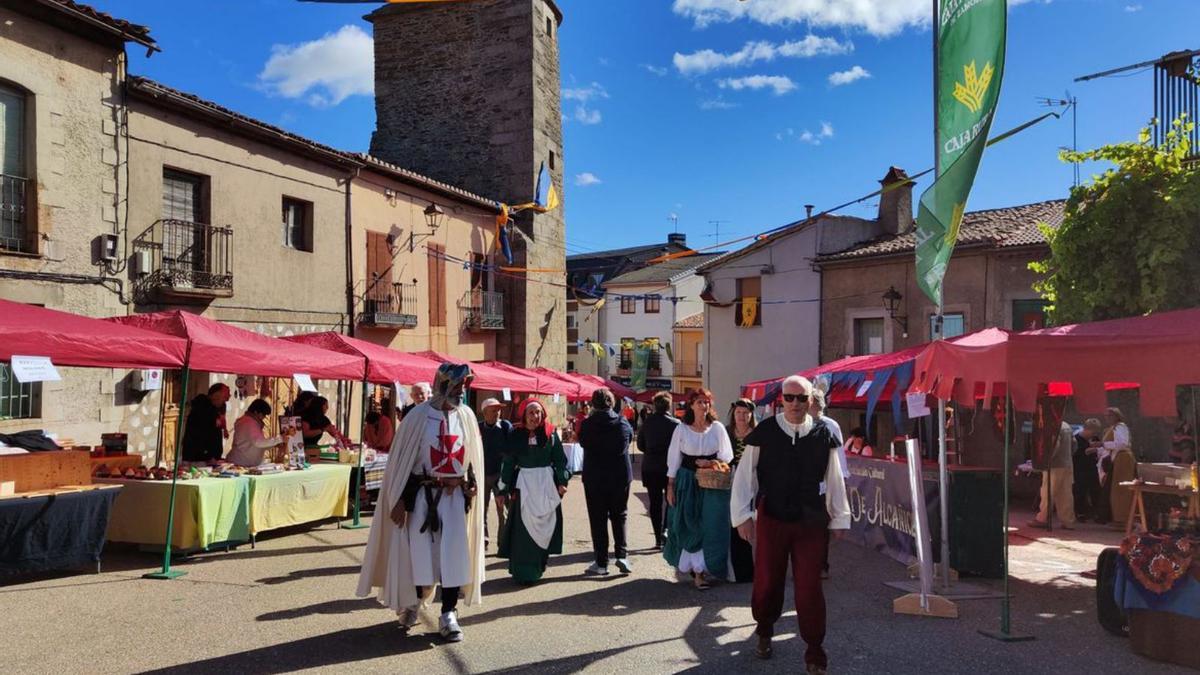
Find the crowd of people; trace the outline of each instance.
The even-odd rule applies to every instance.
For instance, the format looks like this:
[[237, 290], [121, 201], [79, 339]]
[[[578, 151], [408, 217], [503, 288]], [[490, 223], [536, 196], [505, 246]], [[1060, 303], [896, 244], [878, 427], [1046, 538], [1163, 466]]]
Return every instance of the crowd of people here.
[[[547, 404], [533, 396], [520, 402], [511, 421], [504, 419], [504, 404], [492, 397], [479, 403], [478, 419], [462, 400], [471, 378], [469, 367], [444, 364], [429, 392], [405, 411], [396, 429], [357, 591], [363, 598], [373, 593], [397, 614], [405, 631], [418, 623], [417, 608], [441, 587], [440, 635], [450, 643], [464, 638], [456, 610], [461, 598], [468, 607], [480, 601], [484, 557], [495, 533], [496, 552], [517, 584], [532, 584], [541, 579], [552, 556], [563, 552], [562, 502], [573, 484], [562, 437], [567, 436], [582, 446], [582, 485], [594, 555], [582, 573], [596, 575], [633, 574], [627, 539], [629, 495], [634, 480], [631, 447], [635, 440], [643, 455], [641, 479], [649, 495], [649, 526], [662, 556], [693, 587], [702, 591], [717, 583], [750, 583], [759, 658], [771, 658], [774, 626], [780, 616], [790, 568], [808, 672], [824, 672], [825, 603], [822, 588], [830, 531], [849, 528], [841, 431], [821, 414], [820, 392], [802, 377], [791, 377], [782, 386], [782, 412], [759, 422], [754, 403], [743, 398], [730, 404], [725, 424], [718, 418], [712, 394], [704, 389], [689, 393], [679, 420], [670, 393], [659, 393], [648, 410], [630, 420], [609, 389], [598, 389], [561, 431], [550, 422]], [[728, 471], [727, 484], [706, 486], [697, 474]], [[489, 527], [494, 501], [496, 529]], [[862, 452], [861, 436], [851, 451]]]
[[1120, 409], [1111, 406], [1104, 412], [1104, 423], [1095, 418], [1087, 419], [1077, 432], [1064, 419], [1058, 433], [1056, 442], [1049, 452], [1042, 478], [1039, 512], [1027, 526], [1042, 529], [1050, 528], [1052, 508], [1058, 517], [1060, 528], [1073, 529], [1077, 521], [1091, 520], [1099, 524], [1124, 523], [1131, 507], [1132, 491], [1119, 485], [1135, 478], [1137, 461], [1132, 451], [1130, 430]]

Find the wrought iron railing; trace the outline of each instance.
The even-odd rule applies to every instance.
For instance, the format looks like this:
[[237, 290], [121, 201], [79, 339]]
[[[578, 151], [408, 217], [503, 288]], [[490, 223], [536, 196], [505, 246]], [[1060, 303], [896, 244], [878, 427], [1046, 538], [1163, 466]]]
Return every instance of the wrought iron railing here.
[[416, 327], [418, 295], [416, 286], [411, 284], [393, 283], [384, 283], [369, 279], [366, 284], [367, 290], [364, 296], [364, 307], [360, 322], [368, 325], [410, 328]]
[[702, 363], [693, 361], [679, 361], [674, 364], [674, 375], [681, 377], [701, 377], [703, 373]]
[[144, 268], [139, 270], [135, 289], [145, 293], [153, 292], [188, 295], [204, 295], [228, 297], [233, 295], [232, 250], [233, 229], [229, 227], [172, 219], [163, 219], [156, 222], [134, 240], [134, 252], [140, 254], [145, 253], [149, 259]]
[[14, 176], [0, 174], [0, 248], [12, 251], [29, 251], [30, 247], [27, 229], [27, 179]]
[[464, 315], [464, 323], [470, 330], [501, 330], [505, 329], [504, 304], [504, 294], [499, 292], [476, 289], [472, 289], [465, 294], [459, 306]]

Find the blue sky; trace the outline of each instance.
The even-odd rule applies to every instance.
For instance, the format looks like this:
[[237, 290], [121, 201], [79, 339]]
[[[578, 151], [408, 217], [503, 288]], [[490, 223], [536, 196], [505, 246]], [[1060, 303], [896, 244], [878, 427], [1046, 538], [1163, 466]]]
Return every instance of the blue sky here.
[[[563, 86], [568, 254], [666, 238], [673, 213], [694, 246], [712, 245], [715, 220], [724, 240], [769, 229], [801, 217], [807, 202], [821, 209], [870, 193], [891, 164], [914, 173], [932, 164], [930, 0], [558, 0], [566, 16], [560, 35]], [[189, 4], [146, 0], [93, 0], [97, 8], [148, 26], [164, 51], [148, 59], [131, 47], [131, 70], [314, 139], [349, 150], [366, 150], [374, 126], [369, 25], [361, 19], [372, 5], [317, 4], [283, 0], [213, 0]], [[1195, 0], [1027, 0], [1011, 8], [1007, 65], [995, 132], [1044, 113], [1037, 97], [1063, 97], [1068, 90], [1079, 98], [1079, 147], [1133, 138], [1152, 113], [1150, 73], [1074, 84], [1074, 77], [1199, 46], [1200, 3]], [[1066, 119], [1047, 122], [988, 150], [969, 207], [976, 210], [1067, 196], [1073, 171], [1056, 159], [1057, 148], [1071, 144], [1071, 123]], [[871, 201], [842, 213], [871, 216], [876, 205]]]

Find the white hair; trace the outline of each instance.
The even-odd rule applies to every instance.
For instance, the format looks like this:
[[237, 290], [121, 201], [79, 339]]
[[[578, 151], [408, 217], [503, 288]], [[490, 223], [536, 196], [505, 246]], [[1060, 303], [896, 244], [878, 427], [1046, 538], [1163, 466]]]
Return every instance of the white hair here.
[[810, 397], [811, 406], [818, 411], [824, 411], [826, 408], [826, 401], [824, 392], [819, 388], [814, 387], [811, 392]]
[[427, 397], [432, 396], [432, 388], [430, 382], [419, 382], [411, 385], [410, 391], [422, 390]]
[[798, 386], [807, 394], [812, 394], [813, 386], [809, 380], [799, 375], [793, 375], [788, 377], [782, 382], [781, 389], [786, 389], [789, 385]]

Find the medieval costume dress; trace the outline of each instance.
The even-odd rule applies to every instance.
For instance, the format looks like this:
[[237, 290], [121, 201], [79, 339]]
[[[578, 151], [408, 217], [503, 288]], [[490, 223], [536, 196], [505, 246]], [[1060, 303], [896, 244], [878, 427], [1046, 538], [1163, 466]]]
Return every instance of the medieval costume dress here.
[[[460, 593], [469, 607], [480, 603], [484, 569], [483, 508], [472, 508], [476, 476], [481, 477], [484, 459], [477, 421], [471, 409], [450, 394], [472, 378], [468, 366], [445, 364], [439, 368], [432, 399], [415, 407], [405, 416], [395, 434], [359, 580], [357, 595], [366, 598], [377, 587], [379, 601], [399, 614], [404, 629], [416, 623], [416, 610], [421, 594], [428, 601], [436, 585], [442, 585], [442, 632], [445, 637], [448, 621], [460, 638], [455, 611]], [[389, 515], [403, 499], [407, 515], [405, 525], [398, 527]]]
[[[734, 526], [755, 520], [755, 565], [752, 596], [752, 612], [760, 639], [760, 657], [769, 658], [769, 642], [782, 611], [790, 558], [800, 635], [807, 645], [805, 661], [810, 668], [826, 669], [828, 660], [822, 646], [826, 630], [826, 610], [821, 579], [826, 529], [849, 529], [850, 515], [845, 482], [836, 453], [838, 443], [826, 425], [816, 423], [806, 414], [801, 424], [791, 424], [782, 413], [759, 424], [745, 439], [747, 446], [734, 477], [729, 516]], [[766, 652], [761, 651], [763, 639], [768, 646]]]
[[[735, 582], [743, 583], [753, 581], [753, 546], [736, 534], [736, 529], [731, 526], [730, 541], [730, 564]], [[745, 439], [739, 439], [733, 431], [733, 427], [729, 427], [729, 437], [733, 453], [733, 459], [730, 463], [732, 471], [735, 471], [744, 453], [746, 445]]]
[[705, 432], [699, 432], [685, 424], [680, 424], [674, 432], [668, 454], [668, 477], [674, 479], [675, 505], [668, 510], [668, 535], [663, 554], [666, 561], [680, 572], [701, 577], [696, 586], [703, 588], [703, 574], [725, 580], [730, 578], [729, 561], [730, 533], [729, 504], [730, 494], [728, 490], [701, 488], [696, 479], [697, 460], [733, 461], [734, 457], [726, 428], [719, 422], [713, 422]]
[[[509, 437], [509, 447], [503, 458], [498, 492], [507, 498], [511, 511], [500, 535], [498, 556], [509, 560], [508, 571], [518, 582], [528, 584], [538, 581], [543, 575], [550, 555], [562, 553], [563, 523], [559, 487], [568, 485], [570, 476], [562, 443], [552, 425], [545, 423], [533, 431], [521, 426], [515, 427]], [[524, 420], [527, 407], [541, 404], [533, 399], [527, 399], [519, 408], [517, 419]]]

